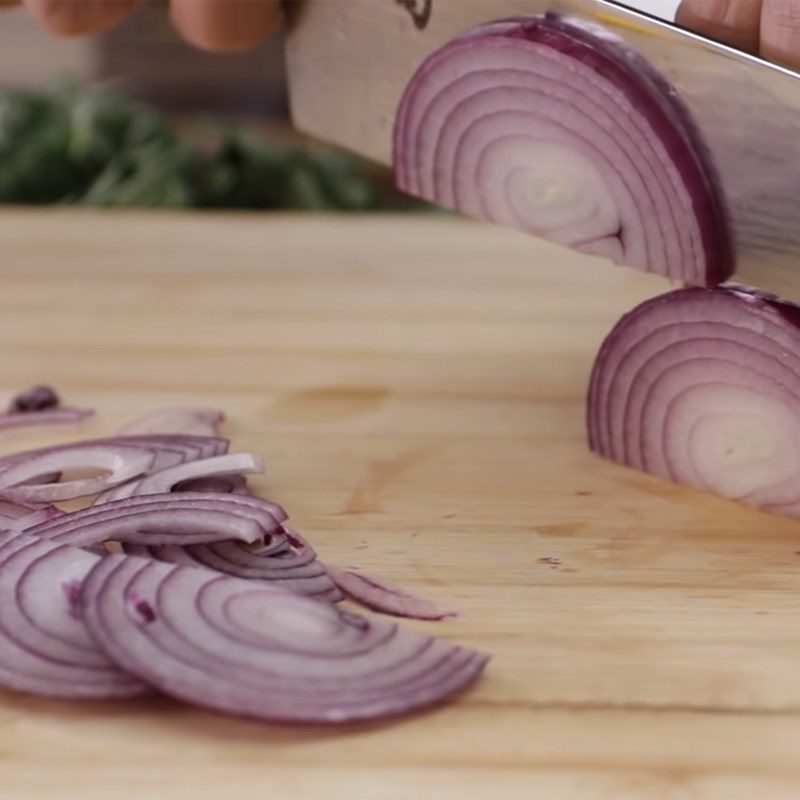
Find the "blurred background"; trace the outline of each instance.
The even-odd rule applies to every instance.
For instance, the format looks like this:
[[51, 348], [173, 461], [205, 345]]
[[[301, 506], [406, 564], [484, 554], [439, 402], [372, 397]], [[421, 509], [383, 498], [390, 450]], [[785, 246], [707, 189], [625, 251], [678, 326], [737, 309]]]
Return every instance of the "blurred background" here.
[[172, 30], [165, 1], [142, 4], [121, 26], [103, 35], [63, 39], [46, 33], [21, 8], [0, 11], [0, 203], [108, 206], [335, 210], [344, 211], [395, 210], [426, 211], [425, 205], [396, 194], [387, 171], [303, 138], [289, 127], [281, 37], [246, 52], [209, 54], [186, 45]]

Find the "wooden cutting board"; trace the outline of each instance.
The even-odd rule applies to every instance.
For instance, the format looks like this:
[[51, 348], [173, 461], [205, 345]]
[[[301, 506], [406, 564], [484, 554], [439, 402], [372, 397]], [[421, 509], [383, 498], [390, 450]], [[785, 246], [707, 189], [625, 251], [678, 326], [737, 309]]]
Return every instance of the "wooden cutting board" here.
[[[629, 472], [591, 456], [584, 445], [583, 398], [593, 353], [614, 321], [638, 301], [665, 288], [661, 280], [597, 263], [507, 231], [440, 217], [339, 218], [11, 212], [0, 215], [4, 258], [0, 296], [0, 389], [5, 394], [39, 381], [53, 383], [70, 403], [95, 405], [102, 413], [84, 434], [106, 433], [133, 415], [168, 404], [197, 402], [226, 408], [233, 445], [265, 454], [269, 473], [257, 484], [285, 506], [328, 561], [375, 572], [463, 610], [461, 619], [426, 627], [494, 654], [484, 680], [456, 704], [389, 723], [332, 729], [274, 726], [216, 716], [163, 699], [82, 705], [0, 693], [0, 796], [5, 800], [197, 800], [203, 798], [314, 800], [768, 800], [800, 797], [800, 526]], [[18, 436], [2, 444], [9, 450], [43, 441]]]

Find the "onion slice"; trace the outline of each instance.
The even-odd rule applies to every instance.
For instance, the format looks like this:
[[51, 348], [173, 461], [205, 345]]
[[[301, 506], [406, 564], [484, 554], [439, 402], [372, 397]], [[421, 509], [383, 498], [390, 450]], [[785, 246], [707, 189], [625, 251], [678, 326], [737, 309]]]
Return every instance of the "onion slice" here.
[[118, 667], [94, 644], [77, 612], [76, 603], [81, 582], [99, 559], [90, 553], [21, 534], [11, 535], [0, 535], [0, 683], [7, 687], [50, 697], [93, 699], [131, 697], [150, 691], [143, 683]]
[[237, 495], [190, 493], [168, 493], [121, 499], [99, 506], [93, 506], [48, 520], [26, 529], [27, 533], [53, 541], [78, 547], [86, 547], [109, 541], [159, 545], [166, 544], [184, 545], [209, 542], [226, 542], [230, 540], [261, 544], [282, 532], [281, 523], [273, 514], [273, 504]]
[[119, 435], [182, 434], [216, 437], [224, 420], [224, 413], [211, 407], [178, 407], [162, 409], [149, 413], [126, 424], [118, 430]]
[[404, 631], [388, 621], [370, 620], [265, 584], [226, 577], [204, 570], [170, 565], [119, 554], [109, 556], [97, 563], [83, 584], [84, 620], [95, 641], [114, 661], [167, 694], [220, 712], [275, 721], [333, 723], [386, 717], [428, 706], [463, 690], [477, 678], [487, 661], [487, 656], [414, 631]]
[[193, 481], [196, 488], [198, 481], [213, 478], [239, 476], [246, 474], [259, 473], [263, 471], [263, 460], [258, 456], [248, 453], [237, 453], [212, 457], [173, 466], [116, 487], [101, 495], [95, 500], [95, 505], [102, 505], [111, 501], [128, 497], [167, 493], [175, 490], [176, 486]]
[[676, 91], [638, 53], [601, 27], [550, 14], [484, 24], [435, 51], [419, 68], [407, 86], [395, 118], [393, 161], [397, 185], [410, 193], [464, 213], [523, 230], [573, 248], [693, 284], [718, 284], [732, 273], [734, 264], [730, 228], [718, 176], [698, 129]]
[[[115, 437], [37, 449], [0, 458], [0, 496], [14, 503], [49, 503], [73, 499], [99, 493], [151, 471], [155, 471], [187, 461], [219, 454], [227, 448], [227, 441], [208, 437], [175, 435], [159, 436]], [[51, 481], [31, 483], [45, 476], [57, 476], [67, 470], [102, 471], [99, 475], [60, 482]]]
[[800, 307], [753, 289], [733, 285], [714, 289], [684, 288], [645, 302], [620, 320], [603, 344], [595, 362], [588, 399], [588, 427], [590, 447], [602, 455], [644, 471], [775, 512], [800, 517]]
[[237, 541], [226, 541], [203, 545], [174, 546], [148, 543], [144, 545], [125, 544], [124, 549], [127, 553], [151, 558], [161, 561], [189, 566], [202, 567], [230, 576], [273, 583], [293, 592], [329, 602], [337, 602], [342, 596], [325, 566], [319, 562], [312, 546], [295, 530], [284, 521], [277, 535], [257, 548]]
[[404, 590], [365, 575], [328, 567], [328, 572], [336, 585], [346, 597], [374, 611], [394, 616], [433, 621], [459, 616], [457, 610], [441, 608], [431, 601], [413, 595]]

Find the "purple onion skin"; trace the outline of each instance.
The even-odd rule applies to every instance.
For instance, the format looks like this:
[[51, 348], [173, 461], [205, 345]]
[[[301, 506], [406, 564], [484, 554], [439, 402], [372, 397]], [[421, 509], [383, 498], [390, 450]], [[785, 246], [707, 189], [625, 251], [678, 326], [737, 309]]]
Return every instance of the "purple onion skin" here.
[[766, 293], [735, 284], [712, 289], [684, 288], [647, 300], [621, 319], [604, 342], [594, 364], [587, 401], [587, 428], [591, 450], [633, 468], [783, 515], [800, 517], [800, 307]]
[[[393, 160], [397, 185], [411, 193], [467, 213], [493, 220], [493, 212], [484, 205], [491, 200], [473, 175], [461, 180], [474, 180], [474, 189], [482, 198], [483, 214], [432, 192], [418, 189], [423, 178], [416, 175], [425, 163], [416, 161], [423, 132], [427, 148], [433, 147], [430, 140], [435, 134], [442, 142], [441, 129], [434, 134], [429, 120], [439, 97], [430, 101], [419, 128], [414, 128], [410, 119], [423, 112], [415, 107], [424, 86], [438, 70], [445, 70], [451, 53], [461, 53], [498, 43], [521, 48], [548, 48], [592, 71], [597, 78], [625, 94], [648, 129], [648, 136], [659, 143], [691, 200], [691, 215], [662, 222], [656, 208], [640, 202], [638, 216], [650, 218], [638, 234], [627, 231], [623, 215], [621, 229], [616, 233], [622, 253], [587, 248], [587, 252], [602, 252], [618, 262], [656, 272], [692, 285], [716, 285], [727, 279], [734, 271], [735, 257], [732, 230], [719, 176], [702, 136], [689, 111], [675, 90], [649, 62], [619, 39], [596, 26], [550, 14], [542, 16], [523, 17], [481, 25], [445, 45], [426, 60], [409, 83], [398, 110], [394, 128]], [[680, 259], [649, 256], [635, 259], [627, 257], [627, 240], [641, 236], [645, 251], [668, 249], [668, 242], [681, 249]], [[662, 178], [661, 189], [669, 200], [672, 215], [682, 213], [683, 201], [676, 198], [674, 185]], [[691, 220], [702, 254], [698, 256], [691, 242], [679, 244], [680, 231], [688, 229]], [[513, 225], [528, 230], [550, 239], [547, 233], [535, 228], [535, 218]], [[651, 157], [646, 153], [635, 153], [642, 158], [624, 166], [631, 174]], [[654, 238], [647, 235], [646, 225], [658, 225], [658, 235]], [[457, 105], [443, 111], [445, 122], [459, 110]], [[436, 162], [439, 180], [446, 167]], [[569, 73], [564, 73], [564, 84], [569, 85]]]
[[53, 389], [47, 386], [39, 385], [19, 394], [13, 398], [9, 406], [8, 413], [20, 413], [35, 412], [57, 408], [60, 404], [59, 398]]

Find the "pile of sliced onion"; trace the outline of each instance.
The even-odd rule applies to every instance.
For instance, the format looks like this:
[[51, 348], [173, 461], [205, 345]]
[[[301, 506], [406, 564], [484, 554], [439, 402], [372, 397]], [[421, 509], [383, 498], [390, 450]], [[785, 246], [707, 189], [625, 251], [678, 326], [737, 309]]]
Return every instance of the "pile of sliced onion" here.
[[467, 214], [523, 230], [573, 248], [701, 286], [724, 281], [733, 270], [733, 251], [725, 206], [716, 172], [698, 131], [676, 91], [638, 53], [598, 26], [550, 14], [485, 24], [441, 47], [422, 64], [407, 86], [396, 115], [393, 160], [397, 184], [410, 193]]
[[588, 401], [588, 427], [591, 449], [616, 461], [662, 477], [782, 514], [800, 516], [800, 308], [773, 296], [737, 285], [713, 289], [685, 288], [645, 302], [624, 317], [607, 337], [595, 361]]
[[[245, 475], [262, 471], [262, 460], [249, 453], [226, 454], [228, 442], [215, 436], [222, 415], [184, 409], [153, 413], [135, 424], [138, 433], [23, 452], [0, 460], [0, 685], [52, 697], [94, 699], [130, 697], [157, 690], [217, 711], [266, 719], [327, 723], [385, 717], [435, 704], [465, 688], [479, 676], [488, 657], [433, 637], [335, 609], [344, 595], [380, 612], [423, 619], [441, 619], [454, 613], [365, 576], [326, 568], [304, 537], [291, 527], [283, 507], [250, 494]], [[75, 511], [42, 504], [95, 495], [94, 504]], [[45, 391], [23, 400], [40, 409], [13, 413], [45, 414], [52, 399]], [[110, 543], [123, 547], [124, 553], [109, 553]], [[164, 431], [170, 419], [182, 432]], [[94, 473], [71, 477], [72, 470]]]

